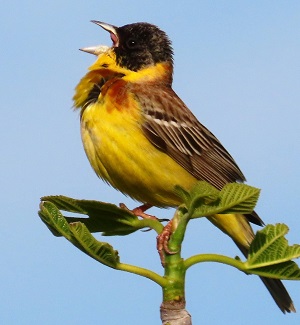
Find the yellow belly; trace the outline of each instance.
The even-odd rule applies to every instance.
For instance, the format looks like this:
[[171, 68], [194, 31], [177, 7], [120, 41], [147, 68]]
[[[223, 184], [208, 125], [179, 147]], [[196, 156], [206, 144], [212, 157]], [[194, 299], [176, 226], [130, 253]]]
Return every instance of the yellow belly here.
[[[176, 207], [182, 203], [180, 199], [174, 192], [175, 185], [179, 185], [187, 190], [191, 189], [197, 180], [170, 157], [154, 147], [143, 134], [140, 125], [138, 110], [131, 112], [116, 109], [108, 110], [105, 105], [98, 102], [90, 105], [84, 110], [81, 120], [81, 133], [85, 151], [90, 162], [97, 175], [117, 189], [138, 201], [160, 207]], [[249, 224], [245, 217], [241, 215], [225, 214], [227, 215], [215, 215], [207, 218], [213, 223], [232, 238], [242, 247], [248, 247], [253, 238], [253, 233]]]
[[99, 102], [87, 107], [83, 113], [81, 123], [81, 131], [84, 148], [89, 160], [97, 175], [109, 183], [114, 187], [124, 193], [139, 201], [144, 202], [157, 206], [178, 206], [181, 202], [174, 192], [174, 186], [177, 184], [189, 190], [197, 180], [167, 155], [155, 148], [147, 139], [143, 134], [139, 121], [140, 118], [137, 110], [129, 112], [124, 110], [121, 111], [117, 109], [108, 110], [104, 104], [100, 105]]

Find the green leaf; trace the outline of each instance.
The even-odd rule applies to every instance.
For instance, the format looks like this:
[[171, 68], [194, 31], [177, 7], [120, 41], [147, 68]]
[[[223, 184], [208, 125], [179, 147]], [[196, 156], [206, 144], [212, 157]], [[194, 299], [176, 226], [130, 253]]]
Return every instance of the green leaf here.
[[215, 201], [218, 198], [220, 191], [218, 190], [212, 185], [207, 182], [203, 181], [198, 181], [200, 182], [197, 182], [190, 192], [190, 195], [193, 201], [198, 198], [205, 198], [207, 199], [207, 203]]
[[249, 273], [261, 276], [278, 279], [283, 280], [300, 280], [300, 271], [299, 267], [296, 263], [292, 261], [288, 261], [288, 262], [281, 263], [259, 268], [247, 268], [246, 272]]
[[74, 237], [82, 250], [87, 254], [93, 258], [101, 263], [113, 268], [117, 267], [119, 263], [119, 258], [118, 253], [110, 244], [98, 241], [93, 237], [86, 226], [79, 222], [70, 224], [70, 229]]
[[185, 189], [178, 185], [176, 185], [174, 189], [175, 194], [179, 196], [177, 197], [180, 197], [187, 207], [188, 206], [189, 206], [190, 201], [191, 197], [189, 193]]
[[91, 235], [88, 229], [83, 223], [77, 222], [69, 224], [58, 209], [53, 203], [47, 201], [43, 201], [40, 205], [39, 215], [41, 218], [51, 230], [64, 237], [85, 253], [103, 264], [113, 268], [117, 267], [119, 263], [119, 259], [118, 252], [114, 250], [112, 246], [107, 243], [98, 241]]
[[230, 183], [225, 185], [220, 192], [220, 196], [221, 200], [219, 204], [227, 208], [222, 213], [237, 213], [244, 214], [251, 213], [254, 209], [259, 197], [260, 190], [254, 187], [244, 184]]
[[61, 213], [53, 203], [45, 201], [40, 203], [40, 210], [38, 213], [43, 222], [45, 223], [54, 235], [59, 236], [63, 236], [69, 240], [71, 240], [72, 236], [68, 223]]
[[283, 279], [300, 279], [300, 270], [297, 265], [297, 264], [290, 260], [300, 257], [300, 245], [295, 245], [289, 246], [287, 240], [284, 236], [288, 233], [288, 227], [283, 224], [278, 224], [274, 225], [268, 225], [260, 231], [258, 231], [250, 247], [248, 258], [246, 266], [250, 273]]
[[248, 263], [255, 267], [263, 267], [267, 265], [276, 264], [284, 262], [300, 257], [300, 245], [288, 246], [288, 240], [284, 237], [288, 232], [288, 227], [284, 224], [278, 224], [274, 225], [267, 225], [263, 230], [258, 231], [250, 247], [248, 259]]
[[78, 200], [62, 196], [46, 196], [41, 198], [42, 201], [47, 201], [53, 203], [58, 209], [70, 212], [83, 214], [89, 217], [74, 217], [64, 216], [68, 223], [76, 222], [80, 222], [84, 223], [90, 232], [101, 232], [105, 235], [127, 235], [137, 230], [145, 227], [144, 223], [128, 210], [120, 208], [112, 204], [91, 200]]
[[191, 197], [189, 209], [190, 218], [197, 218], [205, 216], [209, 216], [217, 214], [241, 213], [245, 214], [250, 213], [253, 211], [258, 199], [260, 190], [245, 184], [231, 183], [225, 185], [221, 191], [219, 191], [209, 184], [204, 182], [199, 182], [194, 189], [190, 192]]
[[177, 185], [175, 187], [175, 191], [177, 195], [181, 198], [186, 206], [189, 210], [193, 210], [195, 207], [213, 202], [218, 199], [219, 192], [215, 187], [204, 181], [200, 181], [195, 184], [195, 185], [190, 192], [190, 193], [181, 187]]
[[205, 216], [210, 215], [213, 210], [218, 206], [219, 196], [220, 193], [215, 187], [208, 183], [203, 181], [199, 181], [195, 186], [190, 193], [191, 197], [191, 203], [190, 201], [189, 211], [191, 218], [197, 217], [201, 217]]

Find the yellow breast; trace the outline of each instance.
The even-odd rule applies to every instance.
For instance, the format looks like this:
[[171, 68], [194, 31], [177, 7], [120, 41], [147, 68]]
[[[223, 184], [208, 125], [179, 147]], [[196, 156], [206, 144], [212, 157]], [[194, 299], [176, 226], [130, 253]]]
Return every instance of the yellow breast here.
[[115, 85], [106, 91], [105, 96], [100, 95], [99, 100], [84, 109], [81, 120], [81, 131], [84, 147], [89, 160], [97, 175], [109, 183], [117, 189], [139, 201], [159, 206], [175, 206], [181, 203], [174, 193], [173, 188], [177, 183], [186, 188], [190, 188], [196, 180], [170, 157], [154, 147], [143, 134], [141, 127], [143, 119], [139, 105], [131, 94], [126, 92], [126, 85], [122, 86]]

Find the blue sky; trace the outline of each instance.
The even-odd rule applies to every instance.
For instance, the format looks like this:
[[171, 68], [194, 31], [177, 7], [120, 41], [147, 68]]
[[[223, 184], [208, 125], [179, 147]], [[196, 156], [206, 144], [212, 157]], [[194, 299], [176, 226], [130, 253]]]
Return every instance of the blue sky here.
[[[138, 21], [154, 23], [166, 31], [172, 40], [175, 53], [174, 89], [199, 119], [218, 137], [233, 156], [246, 176], [249, 184], [263, 189], [257, 210], [266, 223], [285, 222], [290, 228], [289, 243], [300, 243], [299, 191], [300, 141], [299, 131], [300, 75], [300, 1], [130, 1], [55, 1], [44, 3], [37, 1], [3, 1], [0, 15], [2, 46], [0, 72], [2, 126], [0, 132], [2, 143], [0, 164], [2, 220], [0, 242], [2, 249], [0, 275], [0, 324], [118, 324], [122, 321], [132, 324], [159, 324], [160, 288], [148, 280], [106, 268], [80, 252], [65, 240], [53, 237], [37, 216], [39, 198], [44, 195], [61, 194], [77, 198], [95, 199], [115, 203], [123, 202], [133, 208], [137, 204], [101, 182], [94, 174], [86, 158], [81, 144], [78, 113], [71, 110], [73, 89], [95, 58], [82, 52], [77, 48], [99, 44], [110, 44], [109, 34], [88, 21], [95, 19], [119, 26]], [[267, 318], [270, 324], [299, 324], [300, 314], [283, 316], [257, 277], [245, 275], [228, 266], [206, 263], [193, 268], [187, 273], [186, 306], [192, 315], [194, 324], [259, 324]], [[182, 251], [185, 257], [198, 253], [218, 253], [230, 256], [241, 255], [231, 240], [203, 219], [191, 222]], [[160, 273], [162, 269], [155, 248], [155, 234], [138, 232], [127, 237], [103, 238], [118, 249], [123, 262], [150, 268]], [[300, 282], [285, 282], [296, 306], [300, 311]], [[173, 210], [153, 210], [160, 217], [171, 217]]]

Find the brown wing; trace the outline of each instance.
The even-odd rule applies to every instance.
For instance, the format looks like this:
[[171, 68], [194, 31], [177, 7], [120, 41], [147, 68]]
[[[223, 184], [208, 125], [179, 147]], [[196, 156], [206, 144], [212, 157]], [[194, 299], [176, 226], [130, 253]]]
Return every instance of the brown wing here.
[[[154, 146], [167, 154], [183, 167], [197, 179], [206, 181], [220, 189], [226, 184], [230, 182], [242, 182], [246, 180], [243, 174], [232, 157], [222, 145], [218, 139], [205, 127], [201, 124], [182, 101], [171, 88], [155, 87], [149, 89], [140, 87], [133, 92], [141, 105], [144, 115], [144, 121], [142, 128], [145, 135]], [[251, 214], [246, 215], [248, 220], [258, 225], [263, 225], [263, 222], [254, 210]]]
[[220, 190], [226, 183], [240, 181], [246, 181], [244, 176], [231, 156], [212, 133], [201, 124], [171, 88], [155, 88], [147, 91], [135, 91], [135, 95], [140, 103], [144, 113], [145, 120], [142, 126], [143, 132], [152, 144], [169, 155], [197, 179], [207, 181]]

